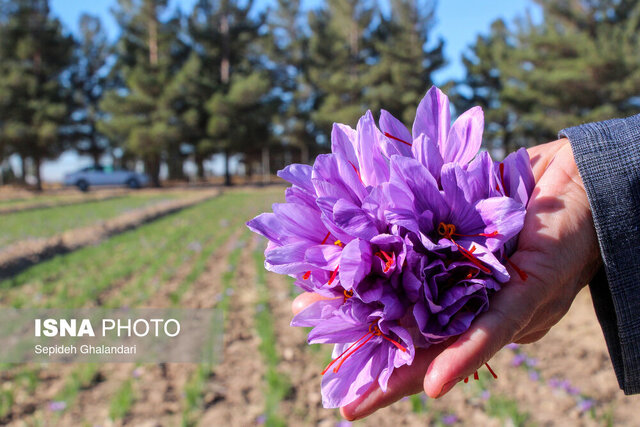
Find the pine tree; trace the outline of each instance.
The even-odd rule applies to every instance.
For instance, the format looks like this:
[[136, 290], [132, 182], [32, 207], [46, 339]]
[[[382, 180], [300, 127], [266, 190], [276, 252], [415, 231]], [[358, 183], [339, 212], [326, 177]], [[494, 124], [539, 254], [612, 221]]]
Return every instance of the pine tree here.
[[[275, 100], [272, 96], [272, 80], [265, 64], [263, 48], [261, 41], [265, 18], [264, 14], [252, 17], [253, 1], [243, 2], [236, 0], [223, 0], [219, 2], [207, 2], [205, 15], [211, 29], [206, 43], [209, 47], [217, 75], [219, 85], [206, 104], [209, 117], [207, 124], [207, 133], [217, 151], [224, 155], [225, 163], [225, 185], [231, 185], [229, 160], [232, 155], [238, 153], [244, 154], [246, 162], [263, 144], [268, 143], [270, 135], [270, 124], [274, 109]], [[218, 50], [212, 47], [218, 45]]]
[[454, 88], [451, 96], [460, 113], [474, 106], [480, 106], [484, 109], [485, 127], [483, 142], [486, 147], [492, 149], [498, 149], [503, 148], [507, 153], [514, 150], [514, 129], [517, 125], [511, 106], [501, 98], [506, 76], [502, 69], [508, 66], [508, 62], [515, 55], [513, 41], [506, 24], [501, 18], [492, 22], [489, 35], [478, 35], [475, 43], [468, 53], [463, 53], [462, 60], [466, 70], [466, 76], [461, 85]]
[[309, 35], [305, 23], [300, 0], [278, 0], [276, 11], [269, 14], [270, 39], [266, 45], [270, 47], [269, 54], [276, 67], [276, 77], [275, 86], [282, 91], [283, 97], [282, 110], [275, 118], [275, 125], [282, 129], [278, 133], [278, 139], [286, 147], [297, 147], [300, 151], [300, 163], [306, 163], [310, 162], [310, 155], [315, 153], [317, 149], [315, 142], [317, 130], [311, 117], [315, 93], [309, 79], [310, 56], [309, 51]]
[[101, 156], [109, 149], [109, 142], [105, 135], [98, 131], [97, 126], [103, 115], [99, 105], [108, 84], [107, 67], [107, 61], [111, 50], [106, 34], [98, 17], [83, 14], [79, 19], [80, 36], [71, 77], [73, 91], [74, 111], [72, 117], [74, 121], [73, 134], [75, 142], [74, 147], [79, 153], [91, 156], [95, 164], [99, 164]]
[[376, 5], [368, 0], [328, 0], [325, 7], [309, 14], [309, 23], [311, 34], [309, 45], [311, 62], [309, 77], [316, 95], [313, 118], [326, 137], [334, 122], [346, 123], [354, 126], [366, 107], [364, 96], [367, 85], [365, 75], [369, 67], [367, 60], [372, 54], [371, 36]]
[[637, 51], [640, 44], [640, 3], [629, 0], [611, 0], [582, 2], [573, 0], [538, 0], [544, 15], [543, 22], [536, 24], [528, 17], [520, 21], [515, 29], [504, 29], [496, 22], [489, 36], [478, 40], [473, 48], [478, 58], [467, 65], [469, 73], [466, 79], [474, 93], [469, 99], [486, 97], [486, 105], [496, 110], [499, 117], [489, 120], [503, 127], [494, 134], [506, 144], [507, 151], [519, 145], [529, 145], [555, 139], [560, 129], [583, 123], [640, 113], [640, 103], [636, 95], [640, 90], [640, 56]]
[[64, 126], [69, 115], [69, 92], [63, 81], [63, 73], [70, 66], [72, 58], [73, 37], [63, 34], [61, 23], [51, 16], [47, 0], [4, 1], [2, 7], [4, 18], [0, 25], [0, 116], [2, 120], [0, 128], [0, 139], [8, 145], [10, 152], [19, 154], [23, 160], [31, 159], [34, 166], [37, 190], [42, 188], [40, 167], [43, 160], [56, 157], [63, 151], [65, 140]]
[[418, 103], [432, 84], [432, 73], [444, 65], [443, 49], [444, 43], [441, 39], [431, 50], [426, 47], [429, 42], [429, 34], [434, 24], [434, 2], [430, 0], [391, 0], [390, 17], [380, 16], [381, 22], [374, 35], [376, 55], [376, 62], [370, 69], [366, 77], [368, 87], [366, 96], [368, 108], [377, 111], [383, 108], [406, 123], [412, 123]]
[[166, 9], [167, 0], [119, 0], [119, 9], [116, 15], [123, 32], [117, 46], [118, 61], [114, 67], [122, 84], [121, 88], [113, 89], [106, 93], [101, 105], [107, 114], [98, 129], [115, 141], [119, 140], [123, 142], [123, 148], [144, 161], [146, 170], [155, 186], [161, 185], [159, 178], [161, 162], [165, 155], [169, 163], [169, 178], [177, 178], [182, 172], [182, 163], [180, 150], [180, 134], [173, 124], [175, 114], [165, 96], [165, 92], [176, 72], [180, 69], [186, 58], [187, 50], [179, 37], [175, 36], [180, 33], [180, 15], [175, 15], [167, 21], [162, 21], [160, 17]]

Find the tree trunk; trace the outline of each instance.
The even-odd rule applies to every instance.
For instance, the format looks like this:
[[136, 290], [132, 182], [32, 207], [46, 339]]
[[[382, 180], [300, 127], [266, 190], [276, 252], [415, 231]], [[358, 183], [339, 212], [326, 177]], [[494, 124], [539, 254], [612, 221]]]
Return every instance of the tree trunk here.
[[183, 169], [183, 161], [179, 146], [176, 144], [172, 144], [169, 148], [167, 163], [168, 169], [168, 175], [170, 180], [185, 180], [185, 177]]
[[225, 174], [224, 185], [226, 186], [230, 186], [232, 185], [230, 172], [229, 163], [229, 159], [230, 155], [228, 150], [224, 150], [224, 168]]
[[100, 164], [101, 152], [96, 145], [92, 149], [91, 155], [93, 159], [94, 165], [98, 165]]
[[20, 154], [20, 174], [18, 178], [18, 182], [21, 184], [25, 184], [26, 182], [26, 160], [24, 156]]
[[268, 147], [263, 147], [262, 150], [262, 164], [263, 180], [263, 184], [269, 184], [270, 182], [270, 153]]
[[156, 66], [158, 63], [158, 27], [157, 14], [156, 9], [154, 4], [150, 12], [148, 24], [149, 37], [148, 41], [149, 45], [149, 61], [152, 66]]
[[229, 25], [228, 16], [226, 15], [226, 11], [224, 11], [220, 22], [220, 31], [222, 35], [222, 55], [220, 68], [220, 72], [221, 80], [223, 84], [228, 84], [230, 77], [230, 62], [229, 39]]
[[196, 153], [195, 156], [195, 161], [197, 168], [197, 179], [203, 181], [204, 181], [205, 177], [204, 164], [204, 159], [200, 154]]
[[34, 158], [34, 170], [36, 181], [36, 191], [40, 192], [42, 189], [41, 170], [40, 172], [41, 164], [41, 159], [37, 156], [35, 157]]
[[145, 171], [150, 177], [152, 185], [157, 188], [161, 186], [160, 179], [159, 174], [160, 176], [160, 158], [157, 154], [153, 156], [148, 158], [145, 162]]
[[309, 162], [309, 149], [305, 142], [303, 143], [300, 149], [301, 150], [300, 155], [301, 156], [300, 163], [304, 164], [308, 164]]

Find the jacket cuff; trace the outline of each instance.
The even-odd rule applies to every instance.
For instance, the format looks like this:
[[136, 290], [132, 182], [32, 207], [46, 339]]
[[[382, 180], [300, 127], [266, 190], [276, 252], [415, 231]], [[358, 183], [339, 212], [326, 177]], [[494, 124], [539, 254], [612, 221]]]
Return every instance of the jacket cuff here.
[[640, 393], [640, 114], [626, 119], [615, 119], [597, 123], [592, 123], [562, 130], [558, 136], [568, 138], [588, 197], [603, 259], [604, 270], [597, 273], [590, 286], [594, 306], [605, 337], [619, 384], [626, 394]]

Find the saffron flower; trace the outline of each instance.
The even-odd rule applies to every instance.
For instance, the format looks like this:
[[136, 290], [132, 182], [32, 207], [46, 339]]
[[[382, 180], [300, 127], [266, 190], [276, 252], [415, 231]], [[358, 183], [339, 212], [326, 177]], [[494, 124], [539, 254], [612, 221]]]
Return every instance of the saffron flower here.
[[318, 156], [312, 166], [295, 164], [286, 167], [277, 174], [292, 185], [285, 192], [286, 203], [273, 204], [273, 212], [262, 214], [247, 223], [250, 229], [266, 237], [265, 266], [270, 271], [291, 276], [302, 290], [324, 296], [293, 318], [292, 325], [310, 327], [309, 343], [334, 343], [333, 359], [323, 371], [322, 394], [324, 407], [340, 407], [352, 402], [376, 382], [384, 392], [394, 369], [413, 363], [416, 348], [424, 348], [465, 332], [477, 316], [488, 309], [491, 295], [510, 279], [508, 264], [525, 281], [526, 273], [510, 263], [508, 256], [514, 249], [534, 183], [526, 149], [513, 153], [500, 163], [494, 162], [486, 152], [479, 153], [484, 123], [482, 110], [477, 106], [462, 114], [451, 124], [448, 97], [433, 86], [419, 104], [411, 132], [384, 109], [377, 125], [371, 111], [364, 114], [355, 128], [335, 123], [331, 135], [331, 153]]

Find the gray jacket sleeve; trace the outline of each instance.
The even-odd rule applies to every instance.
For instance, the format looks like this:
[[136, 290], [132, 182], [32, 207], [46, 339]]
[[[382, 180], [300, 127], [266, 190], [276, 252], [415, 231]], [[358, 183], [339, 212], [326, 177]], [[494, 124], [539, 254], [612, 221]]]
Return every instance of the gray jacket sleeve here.
[[563, 130], [558, 134], [570, 140], [578, 170], [583, 180], [592, 211], [593, 219], [599, 242], [604, 266], [589, 285], [596, 313], [602, 328], [618, 381], [625, 394], [640, 393], [640, 114], [626, 119], [615, 119], [597, 123], [591, 123]]

